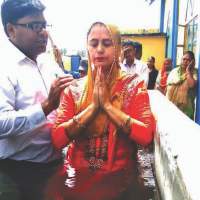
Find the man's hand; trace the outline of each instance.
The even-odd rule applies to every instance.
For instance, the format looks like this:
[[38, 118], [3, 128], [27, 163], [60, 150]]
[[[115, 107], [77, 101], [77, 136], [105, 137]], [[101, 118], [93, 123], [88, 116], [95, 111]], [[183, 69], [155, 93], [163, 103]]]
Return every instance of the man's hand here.
[[59, 105], [60, 101], [60, 97], [61, 93], [62, 92], [64, 88], [68, 87], [72, 82], [73, 81], [73, 77], [71, 75], [67, 74], [65, 76], [61, 77], [59, 77], [56, 79], [54, 81], [51, 85], [51, 86], [48, 97], [45, 101], [41, 103], [44, 112], [46, 116], [55, 109], [57, 109]]

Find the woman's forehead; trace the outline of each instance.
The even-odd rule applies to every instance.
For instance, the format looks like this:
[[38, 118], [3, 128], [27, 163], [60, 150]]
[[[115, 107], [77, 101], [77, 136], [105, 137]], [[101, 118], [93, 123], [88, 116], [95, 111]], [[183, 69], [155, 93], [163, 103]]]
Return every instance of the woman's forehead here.
[[103, 37], [107, 38], [111, 38], [111, 33], [110, 35], [109, 31], [105, 25], [97, 24], [96, 25], [92, 27], [90, 32], [88, 36], [89, 39], [90, 37], [90, 39], [94, 37], [97, 38], [103, 38]]
[[182, 59], [186, 59], [190, 60], [191, 58], [192, 57], [188, 54], [184, 54], [182, 58]]

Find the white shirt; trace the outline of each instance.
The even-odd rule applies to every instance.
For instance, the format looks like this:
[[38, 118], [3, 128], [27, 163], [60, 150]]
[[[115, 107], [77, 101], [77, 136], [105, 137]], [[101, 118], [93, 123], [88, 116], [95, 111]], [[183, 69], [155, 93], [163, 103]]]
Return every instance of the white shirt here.
[[10, 158], [16, 160], [24, 160], [36, 162], [47, 162], [59, 158], [60, 156], [54, 152], [51, 142], [50, 132], [55, 118], [55, 111], [49, 114], [47, 118], [46, 118], [41, 106], [41, 102], [47, 98], [51, 83], [55, 78], [55, 73], [61, 73], [60, 69], [54, 65], [50, 65], [46, 66], [42, 64], [37, 64], [22, 53], [15, 46], [9, 42], [8, 49], [3, 49], [0, 61], [1, 62], [0, 66], [0, 159]]
[[147, 64], [146, 64], [141, 61], [137, 59], [134, 59], [134, 63], [130, 66], [129, 67], [126, 63], [126, 61], [125, 59], [122, 65], [121, 63], [121, 70], [126, 73], [129, 74], [135, 74], [135, 73], [139, 75], [142, 81], [143, 79], [147, 86], [148, 84], [149, 74], [149, 70]]

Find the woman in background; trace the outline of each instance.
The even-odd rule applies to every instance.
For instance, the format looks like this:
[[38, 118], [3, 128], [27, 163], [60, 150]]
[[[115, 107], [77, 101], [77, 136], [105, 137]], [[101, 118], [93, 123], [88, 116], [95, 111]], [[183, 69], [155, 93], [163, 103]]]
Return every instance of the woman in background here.
[[169, 74], [172, 69], [172, 60], [169, 58], [165, 58], [162, 68], [159, 71], [158, 76], [156, 80], [155, 90], [156, 89], [158, 90], [165, 95], [166, 94], [167, 80]]
[[186, 51], [183, 55], [180, 66], [172, 70], [169, 75], [167, 81], [167, 93], [166, 95], [170, 101], [171, 101], [181, 110], [189, 117], [194, 120], [194, 109], [195, 107], [194, 102], [196, 95], [197, 75], [197, 69], [195, 69], [195, 60], [194, 53], [190, 51]]
[[48, 188], [49, 199], [60, 200], [64, 199], [83, 200], [130, 200], [136, 199], [141, 200], [141, 194], [138, 188], [136, 170], [136, 154], [137, 148], [136, 144], [147, 145], [152, 141], [155, 124], [150, 108], [148, 94], [143, 82], [135, 75], [124, 75], [120, 72], [119, 57], [121, 50], [121, 40], [119, 31], [115, 26], [107, 25], [100, 22], [96, 22], [90, 27], [87, 37], [87, 45], [89, 56], [88, 74], [85, 78], [77, 80], [77, 85], [71, 86], [64, 91], [59, 109], [57, 120], [52, 133], [52, 137], [53, 143], [56, 149], [61, 149], [68, 145], [68, 149], [64, 166], [52, 180], [54, 183], [54, 188]]

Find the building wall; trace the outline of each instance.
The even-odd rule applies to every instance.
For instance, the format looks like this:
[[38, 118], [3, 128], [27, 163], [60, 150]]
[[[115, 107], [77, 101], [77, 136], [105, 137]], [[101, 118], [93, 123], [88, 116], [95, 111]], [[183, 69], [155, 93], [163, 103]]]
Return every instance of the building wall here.
[[67, 71], [71, 71], [71, 57], [69, 56], [63, 56], [64, 69]]
[[172, 57], [172, 34], [173, 22], [172, 24], [173, 20], [173, 1], [170, 0], [166, 0], [165, 4], [165, 8], [164, 23], [164, 31], [167, 35], [167, 47], [166, 52], [167, 50], [167, 57]]
[[[176, 61], [176, 65], [180, 64], [181, 58], [183, 54], [184, 50], [192, 50], [195, 54], [196, 60], [198, 60], [199, 54], [199, 50], [197, 46], [198, 44], [198, 37], [197, 37], [199, 30], [199, 19], [200, 1], [198, 0], [178, 0], [173, 1], [169, 0], [166, 0], [165, 3], [164, 27], [164, 31], [167, 35], [168, 40], [167, 41], [167, 55], [168, 57], [172, 57], [172, 59]], [[175, 35], [173, 34], [175, 29], [177, 29], [177, 41], [173, 41]], [[177, 24], [174, 24], [174, 16], [178, 15], [178, 20]], [[177, 5], [178, 5], [176, 9], [174, 9], [175, 4], [173, 2], [178, 1]], [[173, 51], [177, 53], [173, 54]]]
[[166, 37], [164, 36], [144, 36], [140, 35], [142, 36], [122, 36], [122, 39], [125, 40], [129, 39], [130, 40], [136, 41], [141, 43], [143, 48], [142, 53], [143, 51], [141, 60], [145, 62], [146, 62], [148, 57], [153, 56], [154, 56], [156, 60], [156, 64], [155, 64], [157, 69], [159, 69], [161, 68], [165, 57], [166, 41]]

